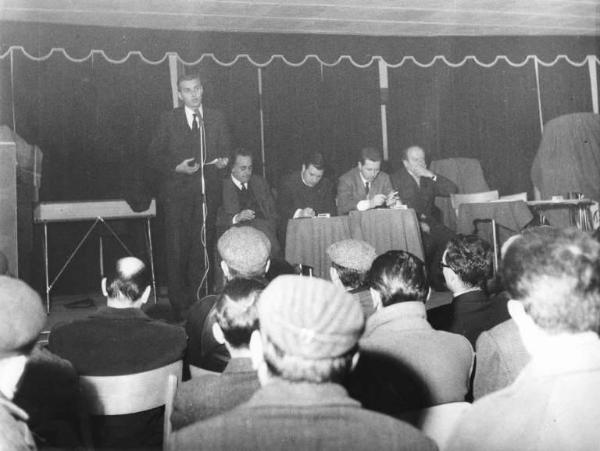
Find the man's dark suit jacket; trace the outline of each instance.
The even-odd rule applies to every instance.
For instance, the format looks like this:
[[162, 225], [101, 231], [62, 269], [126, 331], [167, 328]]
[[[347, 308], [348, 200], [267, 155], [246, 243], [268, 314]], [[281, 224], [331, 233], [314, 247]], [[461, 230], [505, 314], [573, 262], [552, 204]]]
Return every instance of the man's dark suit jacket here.
[[[162, 115], [159, 125], [150, 144], [148, 165], [161, 175], [164, 181], [174, 189], [187, 187], [199, 183], [199, 172], [192, 176], [175, 173], [175, 167], [184, 160], [190, 158], [197, 158], [195, 151], [197, 147], [197, 138], [193, 133], [188, 124], [184, 107], [179, 107]], [[206, 142], [206, 162], [211, 162], [214, 158], [227, 157], [231, 149], [230, 137], [223, 113], [219, 110], [203, 107]], [[214, 165], [205, 167], [205, 173], [208, 178], [216, 177], [217, 171]]]
[[347, 215], [351, 210], [356, 210], [358, 202], [367, 199], [371, 199], [378, 194], [388, 195], [392, 190], [392, 185], [390, 181], [389, 175], [381, 170], [371, 184], [368, 196], [357, 166], [339, 177], [338, 182], [336, 202], [337, 203], [338, 215]]
[[394, 190], [398, 191], [398, 195], [402, 203], [415, 210], [420, 219], [428, 223], [440, 221], [440, 214], [434, 204], [434, 200], [436, 196], [447, 196], [458, 191], [457, 186], [450, 180], [438, 174], [435, 183], [431, 178], [420, 177], [420, 187], [402, 164], [400, 169], [389, 176]]
[[[48, 347], [50, 351], [70, 361], [79, 374], [99, 376], [122, 375], [146, 371], [164, 366], [182, 358], [187, 342], [186, 334], [183, 328], [152, 319], [139, 309], [117, 309], [105, 307], [85, 319], [57, 325], [51, 331]], [[110, 447], [136, 446], [141, 447], [159, 444], [162, 434], [162, 414], [160, 408], [129, 415], [94, 417], [93, 427], [94, 441], [96, 445]]]
[[[266, 234], [271, 242], [271, 256], [277, 256], [281, 250], [276, 233], [277, 231], [278, 216], [273, 196], [266, 180], [259, 176], [253, 174], [248, 183], [248, 188], [254, 198], [257, 202], [261, 213], [264, 219], [255, 219], [251, 221], [245, 221], [239, 222], [235, 225], [246, 225], [254, 227]], [[233, 226], [233, 217], [241, 211], [238, 195], [239, 190], [230, 177], [226, 177], [223, 181], [222, 198], [222, 204], [219, 208], [217, 216], [217, 226], [220, 234]]]
[[323, 213], [328, 213], [333, 216], [336, 215], [336, 209], [332, 182], [325, 178], [321, 179], [318, 184], [313, 187], [308, 186], [302, 181], [301, 170], [288, 175], [282, 181], [279, 191], [277, 203], [280, 217], [287, 224], [287, 220], [292, 218], [296, 210], [308, 207], [312, 208], [316, 214]]
[[481, 332], [488, 330], [510, 318], [507, 308], [506, 303], [499, 299], [491, 298], [481, 290], [477, 290], [462, 294], [452, 300], [451, 304], [446, 304], [429, 310], [427, 314], [428, 320], [433, 327], [438, 330], [443, 330], [463, 335], [470, 341], [471, 345], [475, 348], [476, 341]]

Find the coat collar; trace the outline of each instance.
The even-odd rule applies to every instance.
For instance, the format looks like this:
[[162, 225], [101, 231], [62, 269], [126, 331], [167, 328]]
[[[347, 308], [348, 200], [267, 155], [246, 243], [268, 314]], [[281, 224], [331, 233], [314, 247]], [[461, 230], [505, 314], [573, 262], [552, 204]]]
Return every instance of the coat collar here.
[[302, 407], [316, 406], [329, 406], [334, 405], [360, 407], [360, 403], [350, 398], [345, 388], [338, 384], [332, 383], [291, 382], [279, 378], [275, 378], [256, 392], [245, 405], [250, 407], [276, 405], [286, 405]]
[[426, 329], [432, 329], [431, 325], [427, 322], [425, 304], [419, 301], [403, 302], [379, 309], [368, 318], [363, 338], [367, 338], [379, 328], [393, 324], [395, 329], [403, 330]]

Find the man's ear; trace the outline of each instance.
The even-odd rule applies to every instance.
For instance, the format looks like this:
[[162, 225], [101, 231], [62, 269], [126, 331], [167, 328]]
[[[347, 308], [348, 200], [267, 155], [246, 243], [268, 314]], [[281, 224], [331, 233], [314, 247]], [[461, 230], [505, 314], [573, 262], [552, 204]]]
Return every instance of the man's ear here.
[[106, 288], [107, 279], [105, 276], [101, 281], [101, 288], [102, 292], [105, 297], [108, 297], [107, 289]]
[[267, 273], [269, 269], [271, 264], [271, 260], [269, 259], [268, 259], [265, 266], [265, 271], [264, 269], [265, 274]]
[[510, 315], [517, 325], [521, 339], [525, 347], [530, 354], [535, 353], [543, 344], [545, 333], [536, 325], [531, 317], [527, 313], [522, 302], [514, 300], [509, 300], [507, 303], [507, 307]]
[[333, 266], [330, 266], [329, 270], [330, 274], [330, 278], [333, 283], [336, 284], [341, 285], [341, 283], [338, 272], [337, 271]]
[[373, 306], [375, 310], [378, 310], [383, 307], [382, 304], [381, 297], [380, 293], [376, 290], [372, 288], [369, 288], [370, 293], [372, 298]]
[[360, 354], [358, 353], [360, 352], [356, 352], [352, 357], [351, 366], [351, 371], [355, 369], [359, 361]]
[[224, 260], [221, 260], [220, 265], [224, 275], [224, 276], [227, 281], [230, 277], [230, 272], [229, 268], [227, 264]]
[[142, 294], [139, 299], [141, 305], [145, 304], [148, 301], [151, 290], [151, 286], [149, 285], [148, 285]]
[[258, 371], [264, 363], [263, 349], [262, 338], [260, 332], [256, 329], [252, 334], [250, 339], [249, 348], [251, 353], [251, 357], [254, 369]]
[[215, 339], [219, 344], [225, 344], [225, 339], [224, 334], [221, 328], [218, 323], [215, 322], [212, 326], [212, 332]]

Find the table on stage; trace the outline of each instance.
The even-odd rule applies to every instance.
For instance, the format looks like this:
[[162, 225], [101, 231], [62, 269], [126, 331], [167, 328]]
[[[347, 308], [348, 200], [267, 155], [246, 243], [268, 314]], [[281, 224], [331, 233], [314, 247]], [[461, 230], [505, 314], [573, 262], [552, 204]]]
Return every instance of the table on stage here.
[[351, 238], [367, 241], [375, 247], [377, 254], [393, 249], [406, 250], [423, 259], [424, 255], [419, 225], [414, 210], [410, 209], [376, 209], [362, 212], [354, 211], [347, 216], [340, 216], [328, 218], [312, 218], [292, 219], [288, 221], [285, 254], [286, 260], [291, 263], [307, 265], [313, 267], [314, 274], [318, 277], [329, 279], [329, 272], [330, 262], [326, 253], [327, 248], [336, 241]]
[[[146, 219], [146, 244], [147, 242], [155, 303], [156, 299], [156, 289], [150, 219], [156, 216], [156, 204], [153, 198], [146, 211], [134, 212], [125, 200], [119, 199], [107, 200], [76, 201], [68, 202], [40, 202], [35, 208], [33, 214], [34, 223], [44, 224], [44, 262], [46, 293], [46, 304], [47, 312], [50, 313], [50, 293], [54, 285], [67, 267], [75, 255], [97, 225], [103, 224], [127, 252], [133, 255], [105, 220], [124, 219]], [[71, 222], [73, 221], [94, 221], [88, 229], [55, 277], [50, 281], [48, 261], [48, 223]], [[99, 254], [101, 271], [103, 268], [103, 259], [102, 240], [100, 240], [100, 250]]]

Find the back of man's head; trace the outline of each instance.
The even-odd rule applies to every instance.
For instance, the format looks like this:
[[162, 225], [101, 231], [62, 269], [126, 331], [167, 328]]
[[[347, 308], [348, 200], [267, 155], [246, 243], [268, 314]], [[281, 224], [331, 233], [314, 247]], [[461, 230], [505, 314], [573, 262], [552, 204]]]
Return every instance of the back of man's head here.
[[397, 250], [391, 250], [377, 257], [373, 263], [367, 277], [371, 288], [380, 294], [382, 307], [386, 307], [398, 303], [410, 301], [416, 301], [425, 302], [427, 298], [429, 290], [425, 265], [419, 258], [408, 252]]
[[510, 245], [506, 251], [502, 264], [502, 276], [504, 284], [512, 299], [522, 301], [525, 310], [537, 326], [552, 334], [592, 331], [597, 333], [600, 325], [600, 244], [584, 232], [573, 229], [536, 228], [525, 232]]
[[33, 347], [47, 319], [45, 314], [40, 296], [24, 282], [18, 279], [6, 276], [0, 276], [0, 359], [14, 354], [28, 354]]
[[327, 253], [331, 261], [332, 267], [335, 270], [341, 284], [348, 289], [354, 289], [363, 285], [365, 280], [366, 275], [377, 255], [374, 247], [364, 241], [352, 239], [337, 241], [328, 247]]
[[103, 288], [110, 304], [118, 303], [125, 307], [132, 306], [137, 302], [136, 307], [140, 307], [146, 301], [150, 291], [151, 277], [147, 267], [141, 260], [135, 257], [124, 257], [116, 261], [115, 268], [107, 276], [103, 282]]
[[224, 288], [215, 305], [215, 309], [216, 321], [222, 331], [224, 339], [234, 348], [248, 348], [251, 336], [254, 331], [258, 329], [258, 316], [256, 306], [256, 302], [261, 291], [265, 288], [265, 284], [261, 280], [253, 279], [235, 278], [227, 283]]
[[364, 317], [360, 306], [351, 295], [335, 285], [322, 279], [291, 275], [277, 277], [263, 292], [259, 299], [258, 308], [263, 358], [271, 375], [292, 381], [307, 381], [316, 383], [329, 382], [341, 382], [350, 370], [357, 350], [357, 344], [364, 327]]
[[268, 269], [269, 257], [271, 250], [271, 245], [269, 240], [264, 233], [252, 227], [246, 226], [233, 227], [226, 231], [219, 239], [217, 243], [217, 249], [222, 260], [225, 264], [227, 268], [223, 268], [227, 279], [232, 279], [236, 277], [252, 278], [264, 276]]
[[443, 260], [445, 265], [449, 267], [467, 287], [483, 287], [485, 283], [492, 273], [493, 259], [492, 249], [488, 242], [474, 235], [459, 235], [451, 240], [447, 245]]

